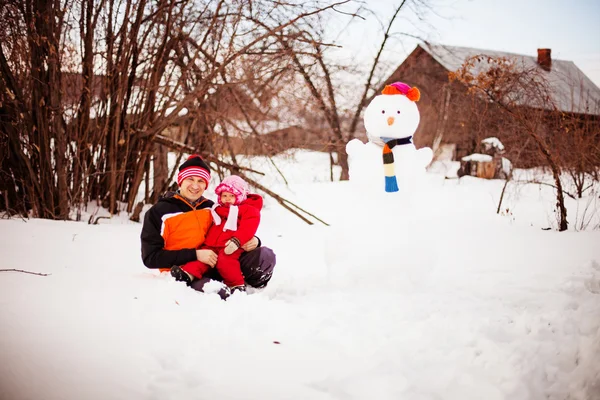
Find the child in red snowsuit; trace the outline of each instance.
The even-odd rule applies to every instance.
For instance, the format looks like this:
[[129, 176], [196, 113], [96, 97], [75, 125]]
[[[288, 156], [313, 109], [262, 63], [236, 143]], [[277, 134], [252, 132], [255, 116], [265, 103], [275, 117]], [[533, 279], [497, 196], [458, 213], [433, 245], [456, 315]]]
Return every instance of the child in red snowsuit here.
[[[260, 213], [263, 203], [262, 197], [256, 194], [248, 194], [248, 185], [243, 179], [237, 176], [229, 176], [222, 181], [215, 190], [218, 197], [218, 205], [213, 206], [212, 211], [214, 223], [209, 229], [204, 242], [201, 248], [213, 250], [218, 256], [216, 267], [224, 282], [233, 291], [245, 291], [244, 279], [240, 267], [239, 258], [243, 251], [240, 247], [254, 236], [260, 223]], [[199, 261], [192, 261], [182, 266], [181, 270], [195, 278], [200, 278], [212, 267]]]

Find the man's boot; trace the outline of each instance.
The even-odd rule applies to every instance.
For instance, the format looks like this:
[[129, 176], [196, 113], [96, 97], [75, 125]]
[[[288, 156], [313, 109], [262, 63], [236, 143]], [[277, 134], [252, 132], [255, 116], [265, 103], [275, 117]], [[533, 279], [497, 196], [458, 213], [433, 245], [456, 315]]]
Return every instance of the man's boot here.
[[185, 282], [187, 286], [191, 286], [192, 282], [192, 277], [179, 266], [172, 266], [170, 272], [172, 277], [173, 276], [174, 277], [176, 281], [180, 281]]

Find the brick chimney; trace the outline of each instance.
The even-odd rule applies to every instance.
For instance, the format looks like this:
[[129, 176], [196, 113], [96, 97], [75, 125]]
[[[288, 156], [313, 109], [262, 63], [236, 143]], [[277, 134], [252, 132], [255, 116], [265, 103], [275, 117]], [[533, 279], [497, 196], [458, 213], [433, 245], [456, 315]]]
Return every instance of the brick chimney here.
[[546, 71], [550, 71], [551, 69], [552, 62], [551, 55], [551, 49], [537, 49], [538, 55], [538, 63], [542, 69]]

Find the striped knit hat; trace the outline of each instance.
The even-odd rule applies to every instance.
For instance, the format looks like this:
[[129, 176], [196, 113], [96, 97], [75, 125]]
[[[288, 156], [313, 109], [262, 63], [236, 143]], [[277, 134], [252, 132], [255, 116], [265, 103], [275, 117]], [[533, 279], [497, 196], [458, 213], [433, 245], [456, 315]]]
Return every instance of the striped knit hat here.
[[184, 179], [193, 176], [199, 177], [205, 181], [207, 186], [208, 186], [210, 179], [210, 171], [208, 166], [202, 159], [199, 155], [195, 154], [189, 156], [187, 160], [179, 167], [179, 172], [177, 178], [177, 182], [180, 187]]
[[[384, 143], [383, 150], [383, 158], [385, 178], [385, 188], [386, 192], [395, 192], [399, 191], [395, 174], [394, 163], [394, 156], [392, 150], [396, 145], [403, 145], [412, 143], [412, 136], [408, 137], [390, 140]], [[414, 87], [411, 88], [408, 84], [401, 82], [396, 82], [384, 87], [382, 94], [385, 95], [403, 95], [413, 102], [419, 101], [420, 97], [420, 92], [418, 88]]]

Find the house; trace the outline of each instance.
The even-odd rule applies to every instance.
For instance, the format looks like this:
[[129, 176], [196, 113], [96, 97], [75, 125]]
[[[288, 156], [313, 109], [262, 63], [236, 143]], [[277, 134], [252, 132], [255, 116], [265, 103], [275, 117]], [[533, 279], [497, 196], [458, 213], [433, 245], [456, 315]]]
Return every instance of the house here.
[[[479, 115], [473, 111], [476, 107], [473, 96], [468, 95], [464, 84], [449, 79], [449, 73], [456, 71], [471, 57], [478, 56], [509, 59], [523, 69], [536, 70], [546, 81], [550, 94], [552, 106], [565, 115], [590, 118], [600, 125], [600, 90], [572, 61], [556, 60], [551, 59], [551, 49], [538, 49], [537, 57], [502, 52], [461, 47], [434, 45], [418, 45], [400, 66], [386, 80], [385, 84], [402, 81], [419, 88], [421, 92], [419, 107], [421, 114], [421, 123], [415, 135], [416, 147], [431, 146], [438, 155], [451, 149], [455, 160], [477, 151], [482, 139], [489, 137], [497, 137], [507, 146], [507, 156], [515, 158], [516, 166], [527, 167], [540, 164], [535, 143], [527, 143], [523, 133], [516, 132], [508, 120], [491, 109], [484, 125]], [[519, 105], [524, 111], [523, 115], [540, 107], [525, 95]], [[483, 104], [486, 99], [480, 98], [479, 103]]]

